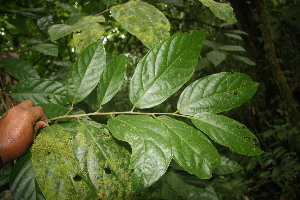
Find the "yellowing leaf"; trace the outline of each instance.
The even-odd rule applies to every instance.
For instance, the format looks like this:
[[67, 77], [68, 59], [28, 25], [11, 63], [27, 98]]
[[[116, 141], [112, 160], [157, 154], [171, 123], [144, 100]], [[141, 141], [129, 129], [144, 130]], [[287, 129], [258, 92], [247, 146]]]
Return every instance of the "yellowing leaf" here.
[[115, 6], [111, 8], [112, 16], [130, 33], [136, 36], [143, 44], [149, 48], [151, 48], [159, 44], [164, 40], [169, 37], [170, 24], [164, 14], [157, 9], [153, 6], [149, 4], [144, 2], [134, 1], [130, 1], [130, 2], [120, 5]]
[[88, 16], [83, 18], [73, 26], [77, 27], [74, 29], [79, 33], [75, 33], [73, 34], [74, 44], [78, 53], [79, 53], [90, 44], [100, 39], [103, 34], [105, 30], [105, 28], [98, 23], [102, 22], [106, 21], [105, 20], [103, 16]]

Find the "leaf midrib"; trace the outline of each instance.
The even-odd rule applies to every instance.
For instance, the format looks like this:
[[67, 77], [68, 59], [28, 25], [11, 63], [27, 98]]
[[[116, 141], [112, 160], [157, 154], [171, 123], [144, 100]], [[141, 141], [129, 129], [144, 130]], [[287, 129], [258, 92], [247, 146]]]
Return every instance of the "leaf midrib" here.
[[[237, 89], [232, 89], [234, 90], [229, 90], [216, 94], [203, 98], [201, 98], [201, 99], [197, 101], [187, 105], [177, 110], [176, 112], [180, 112], [182, 110], [186, 109], [187, 107], [191, 107], [191, 106], [207, 99], [212, 98], [219, 95], [222, 95], [229, 92], [236, 90]], [[246, 88], [249, 88], [255, 86], [255, 82], [254, 84], [248, 86], [242, 87], [237, 88], [238, 90]], [[222, 111], [230, 110], [231, 108], [227, 109]], [[198, 113], [193, 113], [196, 114]]]
[[[210, 123], [207, 121], [205, 121], [199, 118], [193, 117], [191, 118], [197, 120], [204, 122], [202, 123], [204, 123], [208, 124], [212, 126], [220, 129], [227, 133], [229, 133], [229, 135], [231, 135], [238, 139], [239, 142], [240, 140], [245, 142], [251, 144], [252, 147], [253, 145], [254, 144], [248, 141], [249, 140], [244, 140], [236, 135], [234, 133], [220, 127], [214, 124]], [[216, 140], [212, 138], [213, 140], [217, 142]], [[223, 144], [223, 145], [228, 147], [228, 146]]]
[[[182, 141], [184, 141], [196, 154], [201, 156], [201, 157], [210, 168], [211, 168], [210, 162], [209, 164], [208, 161], [203, 157], [195, 151], [195, 149], [191, 146], [190, 145], [186, 140], [183, 140], [185, 139], [181, 137], [175, 132], [177, 131], [173, 131], [172, 127], [168, 126], [169, 125], [165, 123], [162, 119], [158, 118], [157, 119], [159, 120], [169, 128], [167, 129], [169, 129], [177, 135], [181, 140]], [[172, 152], [172, 156], [173, 158], [173, 154]], [[170, 151], [173, 152], [173, 151], [174, 150]]]
[[[148, 92], [159, 79], [173, 66], [173, 64], [187, 51], [191, 49], [189, 48], [187, 49], [186, 49], [173, 61], [161, 75], [151, 84], [150, 84], [149, 88], [145, 91], [138, 101], [134, 104], [134, 107], [136, 107], [136, 106], [143, 98], [147, 93], [148, 95]], [[155, 58], [156, 59], [158, 54], [157, 53]], [[147, 57], [148, 59], [148, 57], [150, 53], [149, 53]], [[150, 94], [154, 94], [156, 93], [152, 93]], [[160, 47], [161, 49], [162, 44]], [[141, 66], [143, 67], [146, 65]]]

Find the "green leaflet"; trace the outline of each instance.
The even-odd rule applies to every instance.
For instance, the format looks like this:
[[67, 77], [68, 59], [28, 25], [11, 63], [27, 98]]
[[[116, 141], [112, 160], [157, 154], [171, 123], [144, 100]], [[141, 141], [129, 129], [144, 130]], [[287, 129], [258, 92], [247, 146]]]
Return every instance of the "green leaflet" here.
[[63, 3], [55, 3], [56, 5], [72, 13], [78, 13], [79, 12], [78, 9], [71, 5]]
[[46, 113], [47, 118], [50, 118], [62, 116], [68, 113], [69, 109], [63, 106], [56, 104], [50, 103], [46, 103], [48, 104], [39, 104], [39, 106], [40, 106], [44, 109], [45, 115]]
[[166, 116], [161, 116], [157, 118], [162, 124], [164, 124], [167, 128], [170, 136], [172, 149], [172, 155], [176, 162], [184, 168], [188, 172], [196, 175], [200, 178], [205, 179], [211, 178], [211, 174], [212, 170], [220, 165], [220, 157], [216, 149], [206, 137], [199, 131], [184, 123]]
[[243, 56], [233, 55], [233, 58], [237, 60], [241, 61], [246, 64], [251, 66], [255, 66], [257, 64], [248, 58]]
[[121, 115], [108, 121], [108, 127], [111, 132], [117, 139], [122, 140], [127, 142], [131, 145], [132, 149], [132, 153], [130, 163], [130, 167], [134, 170], [132, 176], [133, 185], [136, 190], [140, 192], [145, 188], [150, 186], [162, 176], [166, 171], [170, 163], [171, 159], [171, 145], [169, 136], [167, 131], [165, 127], [158, 121], [154, 119], [149, 116], [125, 115]]
[[193, 124], [202, 131], [215, 141], [220, 144], [228, 147], [237, 153], [250, 156], [259, 155], [264, 152], [259, 148], [259, 144], [258, 140], [254, 134], [242, 124], [230, 118], [224, 116], [211, 113], [202, 113], [200, 114], [196, 114], [192, 119]]
[[213, 50], [206, 54], [208, 60], [212, 62], [215, 65], [213, 66], [218, 66], [219, 64], [225, 60], [226, 56], [225, 54], [219, 51]]
[[200, 180], [196, 177], [187, 175], [188, 174], [181, 174], [170, 171], [172, 172], [167, 172], [161, 179], [162, 185], [160, 188], [159, 194], [163, 199], [170, 200], [180, 200], [184, 199], [193, 200], [218, 200], [218, 197], [212, 186]]
[[37, 24], [40, 30], [41, 29], [44, 33], [48, 33], [49, 28], [54, 24], [53, 21], [53, 16], [49, 15], [50, 16], [43, 17], [37, 20]]
[[159, 44], [164, 40], [169, 37], [170, 25], [167, 18], [165, 17], [163, 13], [153, 6], [147, 3], [138, 1], [129, 1], [127, 3], [115, 6], [111, 8], [111, 12], [113, 17], [130, 33], [136, 36], [143, 44], [149, 48], [153, 48], [155, 46]]
[[182, 85], [188, 81], [194, 72], [196, 64], [197, 64], [204, 37], [204, 31], [195, 31], [191, 34], [181, 33], [167, 39], [160, 45], [149, 51], [139, 62], [130, 83], [130, 99], [134, 106], [138, 108], [150, 108], [161, 103], [181, 88]]
[[78, 16], [82, 18], [76, 23], [72, 25], [62, 24], [57, 24], [50, 27], [48, 31], [49, 34], [52, 42], [60, 38], [70, 34], [74, 32], [73, 38], [74, 40], [74, 44], [76, 48], [77, 52], [80, 52], [89, 45], [94, 42], [100, 39], [100, 38], [103, 34], [105, 30], [104, 27], [99, 24], [100, 23], [105, 21], [105, 18], [102, 16], [87, 16], [83, 17], [80, 15]]
[[21, 81], [26, 80], [32, 78], [39, 78], [38, 72], [37, 72], [35, 68], [34, 68], [26, 61], [21, 59], [13, 58], [6, 58], [8, 59], [4, 59], [1, 64], [2, 65], [5, 67], [5, 72], [11, 76]]
[[48, 104], [52, 104], [65, 105], [69, 103], [69, 102], [66, 90], [64, 86], [60, 83], [52, 80], [46, 79], [27, 79], [29, 80], [22, 81], [15, 85], [12, 90], [11, 94], [16, 100], [20, 102], [26, 100], [32, 100], [35, 105]]
[[111, 100], [112, 97], [117, 93], [121, 86], [124, 80], [126, 73], [126, 58], [124, 54], [114, 57], [114, 58], [105, 68], [100, 78], [99, 85], [98, 83], [97, 99], [99, 106], [99, 108], [104, 104]]
[[30, 151], [28, 152], [18, 160], [14, 166], [10, 175], [10, 191], [11, 191], [14, 198], [15, 199], [26, 199], [39, 200], [43, 200], [45, 199], [38, 184], [36, 180], [35, 172], [32, 164]]
[[39, 52], [44, 54], [47, 55], [54, 56], [58, 56], [58, 49], [55, 45], [51, 44], [40, 44], [36, 45], [30, 48], [32, 49]]
[[232, 45], [222, 45], [224, 46], [221, 46], [217, 49], [221, 50], [230, 51], [247, 52], [246, 51], [242, 46]]
[[218, 168], [214, 169], [213, 173], [215, 174], [222, 175], [233, 173], [243, 169], [236, 161], [232, 160], [231, 160], [228, 158], [224, 156], [221, 156], [221, 164]]
[[93, 43], [86, 48], [78, 57], [76, 61], [73, 65], [67, 77], [66, 84], [68, 95], [70, 99], [73, 104], [78, 102], [82, 100], [95, 88], [98, 83], [100, 79], [100, 75], [101, 75], [105, 67], [105, 61], [106, 59], [104, 47], [101, 40], [97, 42]]
[[227, 37], [239, 40], [243, 40], [243, 39], [240, 35], [231, 33], [225, 33], [225, 34]]
[[216, 113], [226, 111], [239, 106], [250, 99], [255, 93], [258, 87], [258, 83], [252, 81], [248, 75], [240, 73], [236, 73], [222, 72], [223, 73], [214, 74], [203, 78], [196, 81], [189, 86], [184, 90], [180, 96], [177, 106], [178, 110], [176, 111], [187, 115], [193, 115], [197, 113], [208, 112]]
[[56, 24], [52, 26], [51, 26], [48, 31], [48, 32], [50, 36], [51, 41], [54, 41], [71, 33], [74, 31], [74, 27], [70, 25], [64, 24]]
[[114, 2], [115, 4], [117, 0], [102, 0], [102, 1], [106, 6], [107, 4], [107, 8], [108, 7], [114, 4]]
[[231, 24], [235, 23], [237, 21], [234, 14], [233, 9], [230, 5], [231, 4], [225, 3], [219, 3], [212, 0], [198, 0], [201, 2], [206, 6], [210, 8], [211, 10], [218, 18], [222, 19]]

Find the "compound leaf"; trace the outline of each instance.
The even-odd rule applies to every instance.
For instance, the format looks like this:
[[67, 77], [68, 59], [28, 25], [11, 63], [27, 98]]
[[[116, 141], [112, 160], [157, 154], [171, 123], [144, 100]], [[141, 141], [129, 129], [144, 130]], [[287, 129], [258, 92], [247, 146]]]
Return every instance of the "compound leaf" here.
[[258, 140], [254, 134], [242, 124], [230, 118], [220, 115], [212, 113], [202, 113], [200, 114], [196, 114], [192, 119], [193, 124], [202, 131], [206, 134], [213, 140], [221, 145], [226, 146], [233, 150], [235, 152], [244, 155], [252, 156], [260, 154], [264, 152], [259, 148], [259, 144]]
[[140, 108], [149, 108], [157, 105], [161, 103], [181, 88], [181, 86], [189, 80], [193, 73], [198, 60], [204, 37], [204, 31], [195, 31], [191, 34], [182, 33], [169, 38], [160, 45], [151, 50], [140, 60], [130, 83], [130, 99], [134, 106]]
[[206, 6], [210, 8], [210, 9], [218, 18], [222, 19], [227, 22], [231, 24], [235, 23], [237, 21], [234, 14], [233, 9], [230, 5], [231, 4], [226, 3], [222, 3], [216, 2], [213, 0], [198, 0], [201, 2]]
[[157, 118], [157, 119], [166, 126], [170, 135], [172, 150], [172, 155], [176, 162], [184, 168], [188, 172], [192, 174], [196, 175], [200, 178], [205, 179], [211, 178], [212, 170], [220, 165], [220, 157], [216, 149], [206, 137], [199, 131], [184, 123], [166, 116], [161, 116]]
[[26, 100], [32, 100], [34, 104], [38, 105], [45, 104], [49, 104], [53, 103], [54, 104], [65, 105], [69, 103], [69, 102], [66, 90], [64, 86], [60, 83], [53, 80], [45, 79], [27, 79], [29, 80], [22, 81], [15, 85], [12, 90], [11, 93], [13, 97], [14, 98], [18, 101], [20, 102]]
[[68, 95], [73, 104], [78, 102], [82, 100], [95, 88], [98, 83], [100, 79], [100, 75], [101, 75], [105, 67], [105, 61], [106, 59], [104, 47], [101, 41], [93, 43], [86, 48], [78, 57], [76, 61], [73, 65], [67, 77], [66, 85], [67, 89]]
[[217, 74], [211, 75], [198, 80], [193, 83], [184, 90], [181, 95], [178, 102], [177, 107], [178, 108], [177, 112], [188, 115], [193, 115], [197, 113], [205, 112], [209, 112], [216, 113], [225, 111], [239, 106], [250, 99], [255, 93], [258, 87], [258, 83], [252, 81], [248, 75], [240, 73], [235, 73], [223, 72]]
[[99, 107], [104, 104], [111, 100], [112, 97], [117, 93], [121, 86], [124, 80], [126, 73], [126, 58], [123, 54], [119, 56], [115, 57], [105, 68], [100, 78], [100, 80], [98, 86], [97, 96], [97, 100], [99, 104]]
[[170, 25], [167, 19], [162, 12], [153, 6], [147, 3], [138, 1], [129, 1], [127, 3], [115, 6], [111, 8], [111, 12], [113, 17], [130, 33], [136, 36], [143, 44], [149, 48], [153, 48], [155, 46], [159, 44], [164, 40], [169, 37]]
[[127, 142], [131, 145], [132, 149], [132, 153], [131, 157], [130, 166], [134, 170], [132, 176], [133, 185], [136, 190], [140, 191], [145, 188], [148, 187], [160, 178], [166, 171], [170, 163], [171, 159], [171, 146], [170, 139], [167, 132], [166, 128], [158, 121], [148, 116], [121, 115], [108, 121], [108, 127], [110, 131], [117, 139], [122, 140]]

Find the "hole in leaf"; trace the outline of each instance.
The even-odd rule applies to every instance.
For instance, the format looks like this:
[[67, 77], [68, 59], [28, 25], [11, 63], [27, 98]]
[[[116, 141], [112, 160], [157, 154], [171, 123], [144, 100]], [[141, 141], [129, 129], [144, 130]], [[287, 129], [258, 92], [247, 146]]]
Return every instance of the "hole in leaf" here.
[[79, 175], [75, 175], [77, 176], [73, 177], [73, 180], [76, 181], [81, 181], [82, 179], [83, 178]]
[[111, 169], [109, 167], [105, 167], [104, 170], [106, 174], [111, 174]]
[[50, 95], [47, 95], [47, 99], [51, 99]]
[[234, 91], [233, 95], [235, 96], [239, 93], [237, 91]]
[[47, 155], [50, 155], [51, 153], [52, 152], [47, 152]]

